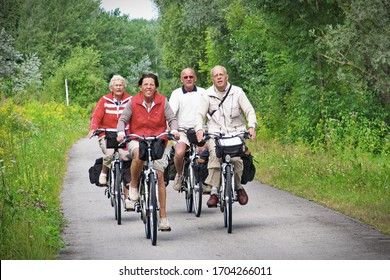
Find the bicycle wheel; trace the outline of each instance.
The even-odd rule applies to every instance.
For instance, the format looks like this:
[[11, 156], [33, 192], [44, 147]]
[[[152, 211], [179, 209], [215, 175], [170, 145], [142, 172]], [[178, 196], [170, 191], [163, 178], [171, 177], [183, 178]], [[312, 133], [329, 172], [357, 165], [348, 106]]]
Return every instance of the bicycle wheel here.
[[225, 198], [224, 216], [225, 228], [226, 226], [228, 230], [228, 234], [232, 232], [232, 211], [233, 197], [232, 182], [233, 176], [232, 178], [231, 167], [232, 166], [228, 165], [226, 167], [226, 180], [224, 196]]
[[185, 190], [185, 196], [187, 212], [190, 213], [192, 213], [193, 207], [193, 196], [194, 182], [191, 177], [191, 165], [188, 165], [187, 169], [184, 175], [186, 187]]
[[150, 228], [149, 211], [148, 207], [149, 203], [148, 204], [149, 198], [149, 194], [146, 194], [145, 189], [147, 186], [144, 177], [143, 173], [139, 181], [140, 199], [140, 204], [141, 220], [143, 221], [145, 230], [145, 235], [147, 239], [150, 239], [151, 234], [150, 233]]
[[151, 239], [152, 245], [156, 245], [157, 241], [157, 226], [158, 228], [157, 221], [157, 187], [155, 175], [153, 173], [149, 174], [149, 187], [150, 192], [149, 209], [149, 217], [150, 227]]
[[119, 162], [116, 162], [115, 165], [114, 170], [115, 168], [115, 181], [114, 179], [115, 185], [115, 198], [117, 223], [119, 226], [121, 223], [121, 181], [121, 177], [119, 165], [120, 165]]
[[195, 170], [193, 165], [191, 165], [190, 168], [190, 180], [192, 183], [193, 189], [193, 193], [192, 191], [193, 196], [194, 212], [196, 217], [199, 217], [201, 213], [202, 201], [203, 189], [203, 185], [201, 180], [200, 175], [196, 176], [196, 172], [200, 172]]

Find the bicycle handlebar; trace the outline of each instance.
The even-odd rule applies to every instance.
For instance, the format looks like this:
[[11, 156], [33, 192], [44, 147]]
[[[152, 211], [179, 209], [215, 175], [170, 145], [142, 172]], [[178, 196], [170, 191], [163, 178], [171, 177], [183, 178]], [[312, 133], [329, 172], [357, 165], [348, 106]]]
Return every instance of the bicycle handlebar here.
[[94, 130], [93, 134], [88, 138], [91, 138], [95, 136], [97, 136], [102, 132], [106, 132], [110, 131], [113, 132], [117, 132], [117, 130], [115, 129], [106, 129], [101, 128]]
[[127, 140], [129, 141], [133, 139], [135, 139], [149, 141], [155, 140], [161, 138], [166, 135], [168, 139], [169, 140], [173, 140], [175, 139], [174, 135], [170, 132], [163, 132], [156, 136], [142, 136], [134, 133], [126, 135], [125, 137], [125, 141]]
[[232, 134], [226, 136], [224, 133], [218, 132], [205, 132], [204, 135], [203, 139], [206, 140], [210, 139], [212, 137], [210, 136], [223, 137], [233, 137], [242, 136], [246, 139], [249, 139], [251, 136], [249, 132], [247, 131], [242, 131]]

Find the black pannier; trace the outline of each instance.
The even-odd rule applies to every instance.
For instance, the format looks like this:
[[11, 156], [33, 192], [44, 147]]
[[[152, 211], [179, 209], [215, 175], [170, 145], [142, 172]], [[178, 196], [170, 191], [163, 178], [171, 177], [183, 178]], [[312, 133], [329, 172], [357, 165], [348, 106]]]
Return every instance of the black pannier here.
[[95, 160], [95, 164], [91, 167], [89, 169], [89, 179], [91, 184], [96, 184], [94, 185], [99, 186], [99, 178], [101, 171], [103, 163], [103, 158], [101, 157]]
[[243, 162], [243, 173], [241, 179], [241, 184], [245, 184], [248, 182], [249, 182], [253, 181], [256, 172], [256, 168], [253, 161], [253, 157], [247, 147], [245, 147], [245, 152], [241, 157], [241, 158]]
[[176, 173], [177, 173], [176, 168], [174, 162], [174, 157], [175, 151], [173, 146], [172, 146], [168, 155], [167, 156], [168, 165], [167, 166], [164, 171], [164, 177], [166, 185], [168, 185], [170, 180], [174, 180]]
[[198, 161], [195, 163], [194, 168], [197, 172], [195, 172], [196, 180], [198, 181], [202, 181], [202, 183], [204, 183], [208, 175], [208, 167], [207, 169], [208, 163], [209, 153], [208, 149], [206, 149], [202, 151], [202, 152], [199, 156]]

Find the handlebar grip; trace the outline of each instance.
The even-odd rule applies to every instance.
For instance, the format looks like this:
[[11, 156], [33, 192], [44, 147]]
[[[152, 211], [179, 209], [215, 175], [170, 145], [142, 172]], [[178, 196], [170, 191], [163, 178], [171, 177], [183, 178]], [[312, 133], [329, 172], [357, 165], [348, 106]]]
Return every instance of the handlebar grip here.
[[175, 138], [173, 134], [172, 133], [168, 133], [167, 137], [168, 137], [169, 140], [175, 140]]

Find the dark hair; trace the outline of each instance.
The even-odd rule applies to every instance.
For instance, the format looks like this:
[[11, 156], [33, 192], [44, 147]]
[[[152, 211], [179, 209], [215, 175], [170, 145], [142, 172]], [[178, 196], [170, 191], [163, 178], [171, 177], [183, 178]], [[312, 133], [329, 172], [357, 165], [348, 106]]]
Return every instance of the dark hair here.
[[146, 78], [150, 78], [154, 79], [155, 83], [155, 86], [158, 87], [159, 87], [159, 84], [157, 75], [150, 73], [145, 73], [147, 74], [143, 74], [141, 78], [140, 78], [138, 82], [138, 86], [141, 86], [143, 82], [144, 79]]

